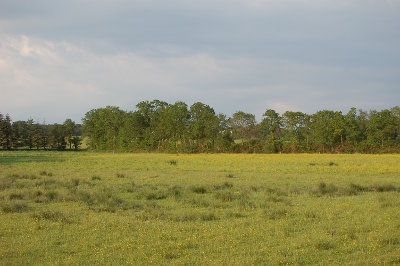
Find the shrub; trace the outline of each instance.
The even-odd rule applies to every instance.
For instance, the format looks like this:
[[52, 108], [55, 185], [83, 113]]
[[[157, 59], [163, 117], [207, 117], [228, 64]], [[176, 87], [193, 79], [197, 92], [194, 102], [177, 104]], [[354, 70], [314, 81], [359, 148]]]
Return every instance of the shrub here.
[[235, 197], [233, 193], [229, 191], [220, 191], [222, 192], [218, 192], [215, 196], [217, 200], [218, 199], [224, 202], [229, 202], [233, 201]]
[[2, 205], [2, 209], [4, 213], [21, 213], [29, 210], [29, 208], [26, 203], [19, 201], [12, 201], [14, 202], [4, 203]]
[[386, 192], [397, 191], [398, 189], [392, 184], [384, 184], [380, 185], [376, 185], [372, 187], [372, 191], [373, 190], [377, 192]]
[[322, 240], [318, 241], [315, 245], [316, 249], [321, 250], [329, 250], [335, 248], [335, 244], [333, 242], [325, 240]]
[[53, 176], [53, 173], [44, 171], [41, 171], [39, 174], [39, 175], [44, 176], [49, 176], [49, 177]]
[[204, 186], [193, 186], [191, 189], [192, 192], [199, 194], [205, 194], [207, 192], [207, 188]]
[[150, 193], [146, 195], [146, 199], [149, 200], [160, 200], [165, 199], [167, 198], [167, 194], [165, 192], [159, 191], [155, 191], [157, 192], [150, 192]]
[[326, 183], [322, 182], [317, 186], [316, 193], [320, 195], [329, 195], [331, 196], [335, 194], [338, 190], [338, 189], [335, 185], [331, 184], [327, 185]]
[[233, 187], [233, 184], [228, 182], [225, 182], [225, 183], [218, 185], [214, 185], [214, 189], [217, 190], [229, 189]]
[[363, 186], [357, 184], [351, 183], [348, 188], [347, 193], [350, 195], [356, 195], [360, 193], [361, 192], [365, 192], [369, 190], [367, 187], [363, 187]]
[[179, 198], [181, 196], [182, 192], [182, 188], [179, 186], [174, 186], [169, 189], [169, 194], [175, 197], [175, 198]]
[[56, 222], [71, 223], [71, 220], [66, 217], [62, 212], [56, 211], [44, 211], [38, 214], [34, 214], [33, 217], [37, 219], [42, 219], [51, 221]]
[[285, 209], [272, 209], [274, 210], [270, 210], [267, 214], [268, 214], [268, 218], [272, 220], [275, 220], [280, 219], [286, 216], [287, 214], [287, 210]]
[[101, 180], [101, 177], [96, 175], [95, 175], [91, 177], [92, 182], [93, 181], [97, 180]]
[[80, 182], [81, 181], [77, 178], [75, 178], [71, 180], [73, 187], [75, 187], [79, 186]]
[[217, 218], [214, 212], [210, 212], [208, 213], [203, 213], [200, 215], [200, 219], [203, 221], [210, 221], [217, 220]]
[[177, 165], [177, 161], [175, 160], [170, 160], [167, 162], [171, 165], [177, 166], [175, 165]]
[[58, 199], [59, 195], [60, 194], [56, 191], [49, 191], [46, 193], [46, 197], [48, 201], [56, 201]]
[[19, 193], [12, 193], [9, 195], [9, 199], [12, 200], [20, 200], [24, 199], [24, 195]]

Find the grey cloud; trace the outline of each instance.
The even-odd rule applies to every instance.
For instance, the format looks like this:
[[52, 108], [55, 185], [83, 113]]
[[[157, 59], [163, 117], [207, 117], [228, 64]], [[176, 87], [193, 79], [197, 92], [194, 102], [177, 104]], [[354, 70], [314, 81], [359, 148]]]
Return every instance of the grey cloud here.
[[[259, 117], [266, 108], [271, 107], [284, 111], [285, 107], [310, 112], [325, 108], [347, 109], [352, 105], [362, 108], [384, 108], [399, 104], [400, 36], [398, 29], [400, 22], [400, 6], [397, 1], [325, 0], [267, 0], [141, 1], [114, 1], [92, 0], [56, 1], [50, 0], [20, 1], [0, 1], [0, 90], [15, 100], [11, 102], [0, 99], [1, 112], [9, 112], [22, 120], [33, 112], [52, 121], [58, 121], [69, 114], [77, 121], [91, 108], [111, 104], [132, 110], [139, 100], [158, 98], [170, 101], [183, 100], [189, 103], [199, 100], [214, 106], [217, 111], [229, 114], [237, 110], [253, 112]], [[30, 41], [24, 51], [22, 35]], [[74, 110], [67, 110], [73, 101]]]

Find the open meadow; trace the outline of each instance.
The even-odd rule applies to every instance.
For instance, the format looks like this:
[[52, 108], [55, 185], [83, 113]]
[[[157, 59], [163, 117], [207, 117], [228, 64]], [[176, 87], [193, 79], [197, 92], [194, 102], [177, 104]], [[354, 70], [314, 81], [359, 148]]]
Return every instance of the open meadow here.
[[122, 154], [79, 152], [0, 152], [0, 265], [28, 264], [45, 265], [70, 264], [135, 264], [237, 265], [262, 264], [353, 264], [357, 265], [400, 264], [400, 155], [361, 155], [289, 154], [285, 155], [237, 154]]

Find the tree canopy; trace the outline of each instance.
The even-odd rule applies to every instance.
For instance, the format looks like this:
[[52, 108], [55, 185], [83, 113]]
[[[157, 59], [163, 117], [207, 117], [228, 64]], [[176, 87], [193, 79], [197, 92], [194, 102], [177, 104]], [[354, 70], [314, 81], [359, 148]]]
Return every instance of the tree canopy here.
[[261, 121], [257, 122], [254, 114], [238, 111], [228, 118], [225, 114], [218, 114], [207, 104], [197, 102], [189, 106], [181, 100], [172, 104], [159, 100], [138, 102], [134, 111], [126, 111], [112, 105], [88, 111], [82, 120], [82, 126], [67, 118], [62, 124], [48, 125], [31, 120], [12, 122], [11, 117], [0, 113], [0, 147], [5, 150], [16, 149], [78, 149], [82, 143], [81, 128], [89, 149], [108, 151], [129, 151], [188, 152], [249, 152], [272, 153], [308, 152], [337, 153], [349, 153], [358, 152], [367, 153], [400, 152], [400, 107], [396, 106], [390, 109], [365, 111], [352, 108], [345, 114], [339, 111], [323, 110], [311, 114], [295, 111], [287, 111], [281, 115], [273, 109], [266, 108]]

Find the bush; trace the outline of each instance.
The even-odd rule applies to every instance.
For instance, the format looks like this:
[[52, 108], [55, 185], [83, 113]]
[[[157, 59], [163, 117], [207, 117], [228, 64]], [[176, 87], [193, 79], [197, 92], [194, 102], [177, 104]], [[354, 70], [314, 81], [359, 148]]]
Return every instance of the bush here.
[[318, 186], [316, 190], [316, 194], [321, 195], [328, 195], [333, 196], [338, 190], [338, 189], [335, 185], [331, 184], [329, 184], [329, 185], [323, 182], [321, 182]]
[[203, 221], [210, 221], [217, 220], [217, 218], [214, 212], [210, 212], [208, 213], [203, 213], [200, 215], [200, 219]]
[[146, 199], [149, 200], [160, 200], [165, 199], [167, 198], [167, 194], [165, 192], [159, 191], [155, 191], [157, 192], [150, 192], [150, 193], [146, 195]]
[[360, 193], [361, 192], [365, 192], [369, 190], [367, 187], [363, 187], [363, 186], [357, 184], [351, 183], [349, 187], [347, 192], [348, 192], [349, 195], [356, 195]]
[[235, 198], [234, 194], [232, 192], [228, 191], [220, 191], [222, 192], [218, 192], [215, 196], [217, 200], [218, 199], [222, 201], [223, 202], [230, 202], [234, 200]]
[[2, 209], [4, 213], [21, 213], [29, 210], [29, 208], [27, 204], [23, 202], [19, 201], [14, 202], [4, 203], [2, 205]]
[[167, 162], [171, 165], [177, 166], [175, 165], [177, 165], [177, 161], [175, 160], [170, 160]]
[[199, 194], [205, 194], [207, 192], [207, 188], [204, 186], [193, 186], [191, 189], [192, 192]]
[[44, 176], [49, 176], [50, 177], [54, 175], [50, 172], [42, 171], [39, 173], [39, 175]]
[[217, 190], [229, 189], [233, 187], [233, 184], [228, 182], [224, 182], [223, 184], [218, 185], [214, 185], [214, 189]]
[[100, 182], [101, 178], [101, 177], [96, 175], [94, 176], [92, 176], [91, 179], [92, 181], [99, 180]]
[[398, 191], [398, 187], [397, 189], [393, 184], [383, 184], [381, 185], [376, 185], [372, 187], [372, 191], [373, 190], [377, 192], [385, 192]]
[[67, 218], [64, 214], [58, 211], [44, 211], [38, 214], [34, 214], [33, 217], [37, 219], [42, 219], [51, 221], [56, 222], [71, 223], [71, 220]]
[[329, 241], [321, 240], [322, 241], [318, 241], [315, 245], [316, 249], [321, 250], [328, 250], [333, 249], [335, 248], [335, 244], [333, 242]]

